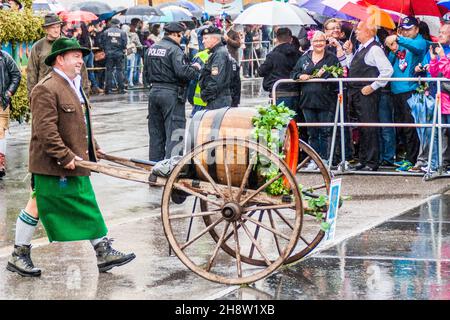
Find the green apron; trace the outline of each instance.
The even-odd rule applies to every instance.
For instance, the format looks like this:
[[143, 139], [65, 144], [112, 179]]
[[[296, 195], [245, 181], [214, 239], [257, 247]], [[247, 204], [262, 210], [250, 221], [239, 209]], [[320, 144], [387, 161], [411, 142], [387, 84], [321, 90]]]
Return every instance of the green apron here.
[[[35, 192], [38, 210], [40, 219], [45, 229], [50, 242], [57, 241], [73, 241], [97, 239], [106, 236], [108, 231], [97, 203], [89, 176], [63, 177], [51, 176], [34, 174]], [[91, 139], [91, 134], [88, 108], [83, 108], [87, 128], [89, 151], [92, 146]]]
[[50, 242], [57, 241], [73, 241], [97, 239], [106, 236], [107, 229], [101, 213], [97, 204], [94, 192], [88, 176], [72, 177], [59, 178], [61, 177], [34, 174], [35, 190], [37, 205], [40, 219], [45, 229]]

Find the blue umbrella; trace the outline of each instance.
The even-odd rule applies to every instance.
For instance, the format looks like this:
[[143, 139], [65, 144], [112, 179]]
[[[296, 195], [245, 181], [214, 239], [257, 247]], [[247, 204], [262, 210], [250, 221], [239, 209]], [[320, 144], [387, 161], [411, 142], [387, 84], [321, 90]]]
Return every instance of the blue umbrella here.
[[442, 0], [438, 2], [437, 3], [437, 4], [442, 6], [448, 9], [450, 9], [450, 0]]
[[186, 9], [175, 6], [169, 6], [167, 7], [159, 9], [165, 14], [162, 16], [152, 16], [149, 20], [150, 23], [159, 23], [182, 22], [192, 22], [192, 19], [193, 15]]
[[322, 3], [322, 0], [297, 0], [297, 1], [296, 5], [300, 7], [316, 13], [323, 16], [348, 20], [354, 20], [354, 18], [347, 15], [327, 6]]
[[178, 0], [176, 1], [166, 2], [158, 5], [155, 7], [161, 9], [170, 6], [179, 6], [188, 10], [197, 18], [201, 18], [202, 15], [204, 11], [201, 7], [196, 4], [186, 0]]

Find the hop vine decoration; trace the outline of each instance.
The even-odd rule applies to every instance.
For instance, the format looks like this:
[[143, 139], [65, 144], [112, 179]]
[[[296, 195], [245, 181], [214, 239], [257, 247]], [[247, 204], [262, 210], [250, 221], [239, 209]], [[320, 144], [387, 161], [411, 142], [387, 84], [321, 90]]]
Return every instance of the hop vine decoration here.
[[[344, 74], [344, 68], [338, 65], [329, 66], [325, 65], [321, 68], [322, 69], [326, 72], [328, 72], [331, 76], [335, 78], [342, 77]], [[317, 78], [319, 73], [320, 69], [319, 70], [314, 70], [313, 74], [312, 75], [313, 78]]]
[[20, 123], [24, 122], [28, 123], [31, 118], [27, 88], [27, 80], [26, 73], [23, 68], [22, 73], [22, 78], [19, 86], [16, 92], [12, 98], [12, 109], [10, 112], [10, 116], [11, 120], [18, 121]]
[[42, 17], [34, 15], [31, 9], [28, 8], [20, 11], [4, 10], [0, 10], [0, 43], [12, 42], [13, 44], [23, 42], [32, 42], [44, 37], [44, 30], [42, 29], [43, 19]]
[[[291, 110], [282, 103], [278, 105], [271, 105], [267, 107], [258, 107], [258, 116], [255, 116], [252, 120], [254, 127], [253, 134], [253, 138], [264, 144], [265, 143], [267, 147], [281, 158], [285, 156], [282, 154], [283, 141], [278, 133], [286, 127], [291, 119], [295, 116], [295, 112]], [[273, 164], [266, 157], [258, 156], [258, 160], [256, 164], [256, 169], [260, 175], [264, 177], [268, 181], [279, 174], [279, 168]], [[280, 178], [267, 187], [266, 192], [272, 195], [285, 195], [289, 194], [289, 189], [285, 186], [282, 178]]]

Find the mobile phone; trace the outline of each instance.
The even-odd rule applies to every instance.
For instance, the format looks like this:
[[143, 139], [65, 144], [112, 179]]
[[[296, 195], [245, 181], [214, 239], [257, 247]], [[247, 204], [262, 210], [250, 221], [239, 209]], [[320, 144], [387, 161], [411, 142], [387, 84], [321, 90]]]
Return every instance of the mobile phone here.
[[442, 45], [438, 42], [433, 42], [432, 41], [431, 46], [433, 50], [433, 53], [436, 54], [436, 48], [438, 48], [438, 47], [442, 49]]

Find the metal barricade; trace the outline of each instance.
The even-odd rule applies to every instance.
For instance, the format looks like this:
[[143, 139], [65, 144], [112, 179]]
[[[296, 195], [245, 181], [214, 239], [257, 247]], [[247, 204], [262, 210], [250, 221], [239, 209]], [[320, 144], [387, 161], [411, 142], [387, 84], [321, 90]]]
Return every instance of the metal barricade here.
[[[276, 104], [276, 99], [277, 89], [280, 84], [287, 83], [322, 82], [336, 82], [339, 84], [334, 123], [297, 123], [303, 127], [333, 127], [330, 155], [328, 161], [328, 166], [331, 168], [337, 136], [337, 128], [340, 127], [341, 152], [341, 161], [338, 165], [338, 172], [343, 173], [348, 170], [345, 167], [345, 146], [344, 127], [390, 127], [397, 128], [401, 127], [414, 128], [432, 128], [429, 149], [427, 171], [424, 176], [425, 181], [440, 177], [448, 176], [443, 168], [442, 141], [442, 128], [450, 128], [450, 124], [442, 124], [441, 107], [441, 82], [448, 82], [450, 79], [444, 78], [425, 78], [419, 77], [417, 78], [341, 78], [301, 80], [283, 79], [278, 80], [273, 86], [272, 91], [272, 102]], [[344, 122], [344, 83], [349, 82], [372, 82], [375, 81], [398, 82], [437, 82], [437, 90], [433, 115], [433, 122], [428, 124], [412, 123], [368, 123]], [[435, 173], [431, 173], [431, 168], [436, 129], [438, 132], [438, 167]], [[386, 175], [386, 172], [371, 172], [370, 174]], [[401, 175], [403, 174], [402, 173], [390, 173]]]
[[[251, 75], [250, 73], [249, 78], [255, 78], [254, 75], [254, 63], [255, 61], [258, 67], [262, 64], [261, 63], [265, 61], [265, 58], [268, 53], [273, 49], [273, 42], [271, 41], [255, 41], [251, 42], [246, 42], [243, 44], [247, 45], [245, 46], [250, 45], [250, 58], [246, 59], [243, 53], [243, 59], [239, 60], [241, 64], [242, 62], [244, 67], [245, 63], [250, 63]], [[264, 57], [258, 57], [258, 55], [255, 46], [256, 43], [260, 44], [261, 47], [263, 47], [263, 44], [269, 44], [269, 45], [266, 55], [265, 54]], [[245, 53], [245, 51], [247, 49], [243, 49]]]

